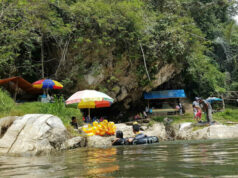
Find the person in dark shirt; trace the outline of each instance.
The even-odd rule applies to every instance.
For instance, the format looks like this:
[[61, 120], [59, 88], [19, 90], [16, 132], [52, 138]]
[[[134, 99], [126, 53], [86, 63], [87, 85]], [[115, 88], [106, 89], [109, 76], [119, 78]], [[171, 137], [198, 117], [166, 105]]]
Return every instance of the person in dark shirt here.
[[112, 143], [112, 145], [124, 145], [125, 143], [125, 139], [123, 137], [123, 132], [119, 130], [119, 131], [116, 132], [116, 138]]
[[71, 122], [70, 123], [72, 127], [73, 125], [74, 129], [78, 129], [78, 124], [75, 116], [74, 115], [71, 119]]
[[199, 104], [203, 106], [203, 108], [202, 106], [204, 113], [205, 111], [207, 121], [208, 123], [212, 123], [213, 122], [212, 115], [212, 108], [211, 104], [207, 101], [200, 98], [199, 99]]
[[142, 133], [140, 133], [140, 125], [136, 124], [133, 124], [132, 128], [133, 132], [135, 135], [134, 137], [128, 138], [128, 142], [131, 143], [132, 143], [134, 139], [140, 139], [146, 137], [146, 135]]

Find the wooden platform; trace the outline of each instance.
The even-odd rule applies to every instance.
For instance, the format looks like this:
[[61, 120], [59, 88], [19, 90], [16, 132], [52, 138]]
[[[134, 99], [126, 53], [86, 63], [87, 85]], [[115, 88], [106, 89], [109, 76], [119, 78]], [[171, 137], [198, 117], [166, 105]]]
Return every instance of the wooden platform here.
[[152, 109], [152, 113], [150, 114], [155, 115], [174, 115], [178, 114], [179, 110], [178, 109], [174, 109], [170, 108], [171, 109]]
[[152, 113], [155, 112], [177, 112], [180, 110], [176, 109], [152, 109]]

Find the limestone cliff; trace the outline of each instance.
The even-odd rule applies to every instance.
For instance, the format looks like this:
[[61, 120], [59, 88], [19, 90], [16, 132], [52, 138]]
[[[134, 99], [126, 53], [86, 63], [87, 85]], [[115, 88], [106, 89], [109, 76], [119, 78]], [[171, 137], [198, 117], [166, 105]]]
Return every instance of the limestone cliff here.
[[[155, 89], [175, 76], [181, 72], [181, 67], [172, 63], [163, 64], [165, 63], [152, 64], [156, 67], [156, 72], [149, 72], [151, 78], [150, 82], [146, 76], [145, 67], [142, 60], [141, 62], [132, 61], [126, 57], [120, 59], [116, 59], [115, 56], [107, 54], [105, 59], [102, 60], [100, 56], [95, 56], [92, 51], [92, 54], [88, 54], [84, 59], [75, 65], [73, 63], [69, 63], [63, 70], [65, 70], [59, 77], [63, 80], [65, 87], [64, 91], [66, 96], [71, 94], [74, 92], [85, 89], [93, 89], [101, 91], [106, 93], [112, 97], [115, 101], [111, 108], [109, 112], [110, 117], [115, 113], [119, 114], [120, 113], [128, 113], [128, 110], [137, 110], [134, 108], [144, 108], [143, 93], [150, 90]], [[138, 74], [138, 70], [142, 70], [142, 73]]]

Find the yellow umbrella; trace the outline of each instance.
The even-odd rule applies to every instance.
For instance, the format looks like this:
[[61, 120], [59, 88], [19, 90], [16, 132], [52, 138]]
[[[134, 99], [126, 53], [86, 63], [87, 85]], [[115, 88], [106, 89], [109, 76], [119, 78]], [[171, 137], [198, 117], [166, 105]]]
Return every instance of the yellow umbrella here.
[[95, 108], [95, 102], [93, 101], [83, 101], [83, 100], [78, 104], [78, 108], [82, 109], [87, 108]]
[[78, 104], [78, 108], [83, 109], [88, 108], [89, 117], [90, 119], [90, 108], [95, 108], [95, 102], [93, 101], [88, 101], [80, 100], [82, 101]]

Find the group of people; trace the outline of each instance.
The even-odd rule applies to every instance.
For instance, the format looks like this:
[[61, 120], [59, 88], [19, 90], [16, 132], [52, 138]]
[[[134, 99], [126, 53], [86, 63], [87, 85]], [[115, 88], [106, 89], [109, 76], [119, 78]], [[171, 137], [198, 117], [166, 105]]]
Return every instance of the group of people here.
[[144, 110], [143, 113], [137, 113], [134, 117], [135, 122], [136, 120], [145, 119], [147, 118], [147, 114]]
[[89, 116], [84, 117], [84, 115], [82, 119], [83, 119], [83, 122], [88, 123], [94, 122], [94, 121], [98, 122], [102, 122], [104, 119], [105, 118], [101, 116], [100, 118], [99, 118], [95, 116], [91, 119]]
[[193, 101], [193, 107], [194, 117], [198, 122], [202, 122], [201, 120], [202, 116], [202, 112], [203, 110], [206, 116], [206, 119], [208, 123], [212, 123], [213, 122], [212, 115], [212, 107], [210, 103], [210, 102], [207, 101], [199, 97], [195, 97], [195, 101]]
[[[99, 123], [99, 122], [103, 122], [104, 118], [105, 117], [100, 117], [100, 119], [98, 119], [95, 115], [92, 120], [91, 120], [89, 116], [85, 117], [83, 115], [83, 118], [82, 118], [85, 123], [90, 123], [95, 121]], [[70, 125], [75, 129], [78, 129], [78, 125], [77, 120], [75, 116], [74, 115], [71, 119]]]
[[116, 138], [112, 143], [112, 145], [117, 145], [132, 144], [135, 139], [140, 139], [148, 136], [144, 135], [146, 134], [140, 133], [140, 125], [137, 124], [139, 123], [134, 123], [132, 127], [132, 130], [135, 135], [134, 137], [124, 138], [123, 136], [123, 132], [119, 130], [119, 131], [116, 132]]
[[178, 99], [176, 107], [177, 111], [178, 109], [179, 115], [183, 115], [185, 111], [184, 110], [183, 106], [179, 99]]

